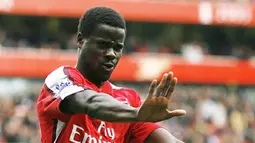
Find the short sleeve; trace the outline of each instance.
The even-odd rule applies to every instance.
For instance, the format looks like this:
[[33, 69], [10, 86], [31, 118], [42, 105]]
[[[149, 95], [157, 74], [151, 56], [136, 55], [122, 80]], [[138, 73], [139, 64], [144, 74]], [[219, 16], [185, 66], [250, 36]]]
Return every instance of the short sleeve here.
[[58, 119], [62, 121], [67, 121], [70, 115], [65, 114], [60, 111], [59, 106], [62, 100], [64, 100], [66, 97], [89, 88], [89, 85], [84, 84], [83, 81], [81, 74], [75, 68], [62, 66], [57, 69], [50, 74], [49, 74], [45, 80], [45, 83], [42, 90], [37, 102], [37, 108], [39, 115], [46, 115], [54, 119]]
[[[130, 139], [129, 143], [143, 143], [148, 136], [155, 130], [159, 128], [161, 128], [161, 126], [160, 125], [156, 123], [145, 122], [141, 122], [139, 123], [131, 123], [129, 130], [130, 138]], [[136, 103], [136, 107], [142, 106], [141, 105], [142, 103], [140, 95], [136, 92], [135, 93]]]

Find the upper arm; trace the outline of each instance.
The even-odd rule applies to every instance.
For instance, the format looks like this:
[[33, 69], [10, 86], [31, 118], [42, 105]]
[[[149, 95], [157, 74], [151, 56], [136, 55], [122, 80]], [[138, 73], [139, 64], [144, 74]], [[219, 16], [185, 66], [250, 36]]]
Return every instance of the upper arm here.
[[86, 90], [79, 92], [75, 93], [72, 95], [67, 97], [61, 102], [60, 107], [60, 111], [64, 113], [70, 114], [83, 113], [87, 113], [87, 111], [91, 102], [96, 95], [96, 92], [92, 90]]
[[79, 72], [76, 69], [67, 67], [60, 67], [47, 76], [46, 80], [45, 78], [45, 83], [37, 103], [37, 109], [39, 116], [44, 115], [49, 116], [54, 119], [58, 119], [63, 121], [67, 120], [70, 115], [67, 114], [61, 110], [60, 111], [60, 106], [61, 104], [66, 98], [76, 94], [77, 93], [85, 90], [90, 88], [88, 86], [84, 86], [84, 84]]
[[177, 139], [170, 133], [164, 129], [163, 128], [159, 128], [155, 130], [146, 138], [146, 139], [144, 143], [156, 143], [154, 142], [161, 143], [184, 143], [182, 142]]

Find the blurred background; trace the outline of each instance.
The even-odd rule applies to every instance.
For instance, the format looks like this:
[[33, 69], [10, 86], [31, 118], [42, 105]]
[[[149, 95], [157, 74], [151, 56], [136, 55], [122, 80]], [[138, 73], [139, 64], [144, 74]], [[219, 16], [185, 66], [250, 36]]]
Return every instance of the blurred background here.
[[74, 66], [76, 61], [76, 31], [79, 17], [89, 8], [102, 5], [112, 7], [121, 13], [127, 21], [128, 30], [124, 55], [117, 68], [111, 77], [111, 81], [120, 86], [125, 86], [136, 89], [144, 99], [151, 80], [160, 77], [164, 72], [173, 71], [179, 82], [169, 109], [183, 108], [187, 111], [187, 115], [183, 117], [161, 122], [163, 126], [178, 138], [188, 143], [255, 143], [255, 137], [255, 48], [255, 5], [254, 0], [130, 0], [95, 0], [91, 1], [73, 0], [0, 0], [0, 143], [39, 143], [40, 139], [35, 104], [45, 77], [60, 65], [69, 65]]

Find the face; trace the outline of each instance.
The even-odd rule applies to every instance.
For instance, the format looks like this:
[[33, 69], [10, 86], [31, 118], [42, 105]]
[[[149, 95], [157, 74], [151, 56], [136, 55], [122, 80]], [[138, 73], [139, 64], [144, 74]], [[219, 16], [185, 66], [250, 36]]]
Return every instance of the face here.
[[99, 82], [105, 81], [109, 79], [111, 74], [115, 68], [119, 60], [122, 55], [122, 51], [124, 47], [125, 33], [125, 29], [109, 26], [110, 25], [100, 24], [102, 25], [98, 25], [92, 33], [90, 37], [86, 38], [83, 38], [81, 33], [78, 36], [78, 44], [79, 52], [78, 63], [77, 68], [82, 70], [82, 73], [86, 75], [86, 78]]

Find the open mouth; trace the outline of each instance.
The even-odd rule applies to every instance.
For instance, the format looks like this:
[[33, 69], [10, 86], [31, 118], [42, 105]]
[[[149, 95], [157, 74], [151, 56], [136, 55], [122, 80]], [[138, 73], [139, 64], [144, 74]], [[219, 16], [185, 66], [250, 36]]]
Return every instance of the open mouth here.
[[114, 64], [110, 63], [106, 63], [108, 64], [103, 64], [103, 67], [105, 71], [109, 71], [108, 72], [113, 70], [114, 68]]

